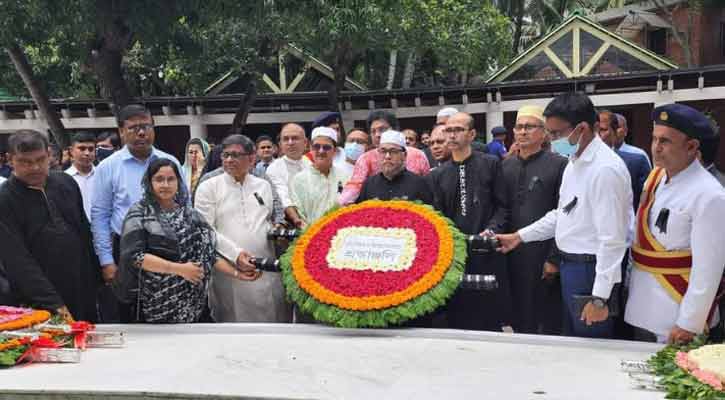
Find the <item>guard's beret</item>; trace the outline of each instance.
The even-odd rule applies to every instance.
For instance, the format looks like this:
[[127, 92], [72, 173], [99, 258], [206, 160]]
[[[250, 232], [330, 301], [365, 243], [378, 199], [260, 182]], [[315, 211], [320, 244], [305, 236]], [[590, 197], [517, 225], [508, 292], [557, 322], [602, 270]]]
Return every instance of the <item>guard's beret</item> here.
[[491, 132], [492, 136], [507, 135], [507, 131], [505, 127], [501, 126], [497, 126], [493, 128], [492, 128]]
[[714, 126], [710, 120], [701, 112], [691, 107], [681, 104], [667, 104], [654, 109], [652, 116], [654, 123], [658, 125], [662, 125], [671, 127], [680, 131], [689, 137], [694, 139], [703, 140], [709, 139], [715, 136]]
[[331, 112], [327, 111], [329, 112], [324, 112], [317, 116], [313, 122], [312, 128], [323, 126], [328, 126], [332, 123], [340, 120], [341, 116], [339, 112]]

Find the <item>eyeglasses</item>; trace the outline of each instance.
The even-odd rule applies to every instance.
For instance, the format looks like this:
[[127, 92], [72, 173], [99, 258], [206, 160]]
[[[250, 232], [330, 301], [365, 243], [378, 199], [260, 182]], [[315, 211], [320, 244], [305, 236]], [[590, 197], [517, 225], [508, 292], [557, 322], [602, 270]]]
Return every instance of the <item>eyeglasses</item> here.
[[222, 160], [224, 160], [231, 157], [231, 158], [235, 160], [239, 160], [243, 158], [244, 156], [248, 156], [252, 154], [251, 153], [233, 152], [222, 152], [221, 155]]
[[125, 129], [135, 134], [139, 134], [142, 131], [147, 132], [153, 129], [155, 125], [151, 124], [136, 124], [138, 125], [134, 125], [126, 127]]
[[543, 125], [539, 124], [535, 125], [531, 124], [516, 124], [514, 127], [514, 131], [530, 133], [536, 130], [536, 129], [543, 128]]
[[312, 144], [312, 146], [311, 146], [314, 151], [321, 151], [328, 152], [333, 150], [334, 146], [333, 146], [329, 144]]
[[470, 129], [466, 129], [468, 128], [457, 126], [459, 127], [446, 127], [444, 130], [445, 133], [452, 134], [459, 134], [467, 131]]
[[404, 152], [404, 150], [398, 149], [389, 149], [377, 148], [378, 152], [384, 157], [389, 155], [391, 156], [395, 156], [400, 154]]
[[152, 182], [153, 182], [159, 185], [165, 184], [170, 185], [174, 184], [178, 182], [178, 179], [174, 176], [168, 177], [160, 176], [156, 176], [152, 178]]

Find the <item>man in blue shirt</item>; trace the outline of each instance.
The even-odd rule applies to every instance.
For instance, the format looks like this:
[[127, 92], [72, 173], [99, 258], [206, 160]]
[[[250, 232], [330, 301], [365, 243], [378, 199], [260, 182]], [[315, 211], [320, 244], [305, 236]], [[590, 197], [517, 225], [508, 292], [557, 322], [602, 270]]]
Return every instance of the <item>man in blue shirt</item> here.
[[[104, 282], [109, 283], [115, 279], [117, 269], [119, 237], [124, 219], [129, 208], [141, 199], [143, 191], [141, 180], [149, 164], [157, 158], [166, 158], [172, 160], [181, 171], [181, 166], [176, 158], [153, 147], [155, 138], [154, 121], [149, 111], [141, 105], [128, 105], [121, 109], [117, 116], [120, 134], [125, 146], [101, 162], [95, 170], [95, 185], [91, 209], [92, 221], [91, 225], [96, 253], [99, 258]], [[102, 294], [99, 300], [103, 322], [131, 322], [132, 312], [122, 305], [117, 312], [115, 301]], [[185, 188], [186, 184], [179, 187]]]
[[648, 158], [643, 154], [625, 151], [618, 147], [619, 141], [618, 132], [621, 132], [620, 119], [610, 111], [606, 110], [602, 110], [598, 115], [599, 125], [599, 137], [616, 152], [625, 163], [630, 174], [633, 197], [633, 207], [635, 214], [638, 207], [640, 196], [642, 192], [644, 184], [651, 170], [650, 164]]
[[496, 127], [492, 128], [491, 133], [494, 139], [486, 146], [486, 153], [496, 156], [499, 160], [503, 160], [507, 155], [507, 150], [505, 146], [504, 142], [507, 136], [507, 132], [505, 127], [501, 126]]

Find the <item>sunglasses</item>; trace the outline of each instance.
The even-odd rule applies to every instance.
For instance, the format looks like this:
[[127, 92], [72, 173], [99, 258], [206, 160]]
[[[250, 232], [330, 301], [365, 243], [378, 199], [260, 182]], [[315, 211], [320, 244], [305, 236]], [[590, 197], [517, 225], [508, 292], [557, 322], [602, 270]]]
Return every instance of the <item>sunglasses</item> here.
[[335, 147], [329, 144], [312, 144], [312, 146], [311, 146], [314, 151], [321, 151], [328, 152], [333, 150], [334, 148]]

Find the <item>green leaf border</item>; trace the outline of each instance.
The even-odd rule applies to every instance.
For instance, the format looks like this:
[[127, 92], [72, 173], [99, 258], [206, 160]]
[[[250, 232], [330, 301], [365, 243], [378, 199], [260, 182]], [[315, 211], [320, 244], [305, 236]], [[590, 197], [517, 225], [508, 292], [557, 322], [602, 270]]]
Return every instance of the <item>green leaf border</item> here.
[[661, 378], [660, 384], [666, 388], [666, 399], [673, 399], [698, 400], [725, 400], [725, 393], [717, 390], [708, 385], [701, 382], [689, 373], [675, 364], [675, 357], [678, 351], [686, 352], [691, 350], [708, 344], [706, 336], [698, 336], [689, 345], [668, 345], [658, 352], [648, 360], [648, 363], [656, 375]]
[[[301, 288], [298, 284], [292, 272], [291, 261], [297, 241], [292, 242], [287, 250], [280, 259], [282, 278], [288, 298], [297, 305], [302, 312], [313, 316], [318, 321], [344, 328], [382, 328], [391, 325], [398, 325], [433, 311], [446, 303], [458, 287], [464, 273], [467, 254], [466, 236], [457, 229], [454, 223], [429, 205], [416, 201], [411, 203], [424, 207], [434, 212], [446, 222], [452, 234], [454, 246], [453, 259], [452, 263], [441, 280], [427, 292], [413, 299], [396, 306], [385, 309], [360, 311], [344, 309], [333, 305], [320, 302]], [[301, 233], [300, 238], [307, 233], [307, 229]], [[336, 208], [327, 213], [335, 211]]]

